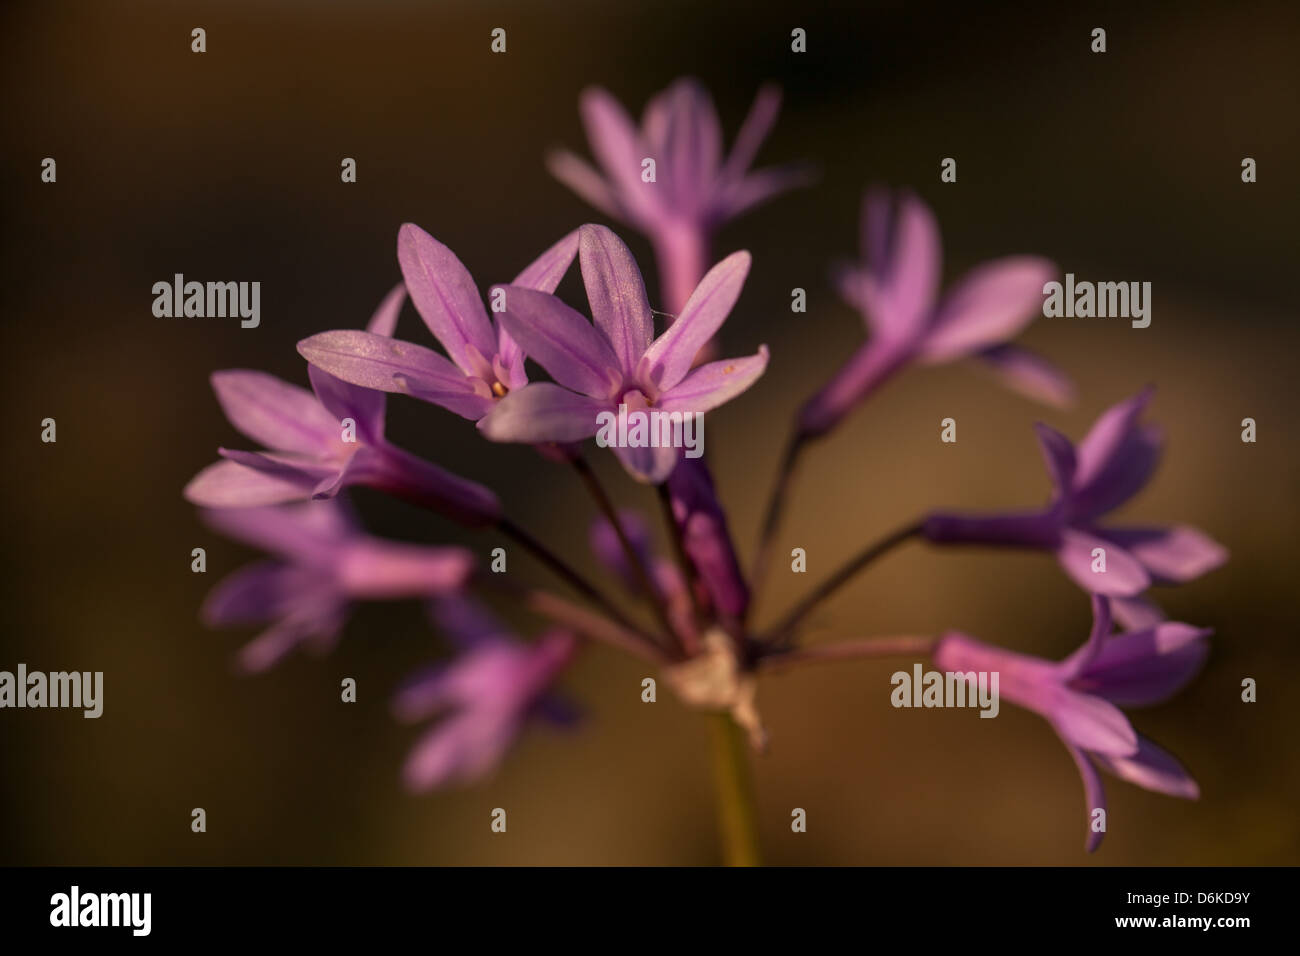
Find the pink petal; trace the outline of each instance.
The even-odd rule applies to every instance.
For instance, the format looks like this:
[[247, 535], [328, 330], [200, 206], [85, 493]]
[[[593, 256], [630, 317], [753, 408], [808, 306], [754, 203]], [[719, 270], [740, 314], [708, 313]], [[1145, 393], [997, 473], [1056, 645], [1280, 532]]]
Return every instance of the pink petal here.
[[1059, 496], [1068, 492], [1071, 487], [1076, 465], [1075, 451], [1069, 439], [1059, 432], [1043, 423], [1035, 423], [1035, 429], [1041, 451], [1055, 490]]
[[659, 484], [667, 480], [682, 458], [682, 449], [675, 447], [635, 447], [615, 446], [613, 451], [625, 468], [633, 478], [641, 482], [651, 484]]
[[1208, 653], [1208, 639], [1213, 630], [1175, 622], [1166, 622], [1146, 630], [1116, 635], [1105, 643], [1100, 653], [1080, 670], [1071, 685], [1082, 691], [1100, 696], [1120, 706], [1135, 707], [1154, 705], [1167, 699], [1187, 684], [1199, 671]]
[[1183, 583], [1194, 579], [1222, 565], [1228, 558], [1227, 550], [1203, 532], [1190, 526], [1180, 525], [1169, 528], [1107, 528], [1104, 532], [1105, 536], [1121, 545], [1144, 565], [1154, 580], [1160, 583]]
[[593, 436], [599, 428], [598, 414], [603, 411], [613, 411], [608, 400], [599, 400], [575, 393], [551, 383], [532, 383], [517, 391], [512, 391], [493, 408], [479, 423], [479, 428], [489, 440], [504, 442], [523, 442], [576, 441]]
[[1122, 779], [1148, 790], [1175, 797], [1194, 800], [1199, 798], [1200, 793], [1198, 784], [1174, 757], [1144, 737], [1139, 737], [1139, 749], [1135, 755], [1128, 757], [1113, 755], [1096, 755], [1099, 761], [1105, 769]]
[[[1146, 590], [1152, 582], [1139, 561], [1118, 545], [1087, 532], [1067, 528], [1061, 532], [1061, 542], [1056, 551], [1059, 563], [1069, 576], [1086, 592], [1114, 596], [1129, 597]], [[1105, 550], [1106, 572], [1093, 572], [1092, 567], [1094, 559], [1092, 553], [1097, 547]]]
[[1067, 743], [1067, 749], [1075, 763], [1083, 783], [1085, 792], [1086, 823], [1088, 831], [1085, 846], [1087, 852], [1093, 852], [1098, 848], [1106, 832], [1092, 830], [1093, 814], [1096, 809], [1107, 810], [1107, 804], [1103, 784], [1099, 773], [1088, 755], [1079, 749]]
[[672, 389], [660, 396], [654, 407], [666, 412], [701, 413], [706, 412], [728, 401], [747, 390], [764, 372], [768, 363], [768, 348], [760, 345], [759, 352], [750, 357], [717, 361], [698, 367]]
[[222, 460], [205, 468], [188, 483], [183, 493], [185, 499], [196, 505], [212, 508], [246, 508], [307, 500], [315, 480], [268, 474], [230, 460]]
[[1068, 407], [1075, 402], [1075, 388], [1072, 381], [1054, 364], [1039, 354], [1012, 344], [1004, 344], [985, 349], [977, 353], [976, 358], [1007, 388], [1033, 400], [1057, 407]]
[[481, 356], [489, 357], [494, 354], [496, 344], [486, 311], [470, 273], [450, 249], [417, 226], [407, 223], [400, 228], [398, 239], [398, 259], [412, 302], [434, 336], [444, 347], [453, 361], [467, 374], [477, 374], [480, 370], [470, 346]]
[[748, 252], [741, 251], [732, 254], [709, 270], [684, 305], [676, 321], [646, 349], [637, 371], [639, 380], [660, 392], [670, 390], [685, 378], [700, 350], [714, 335], [725, 321], [740, 295], [752, 261]]
[[1076, 474], [1076, 489], [1083, 490], [1103, 479], [1104, 475], [1115, 468], [1118, 459], [1130, 444], [1139, 418], [1153, 395], [1153, 388], [1147, 387], [1133, 397], [1116, 404], [1101, 414], [1083, 440], [1078, 445], [1079, 468]]
[[1037, 257], [1019, 256], [995, 260], [973, 269], [950, 289], [939, 307], [921, 350], [921, 357], [928, 362], [943, 362], [1003, 343], [1016, 335], [1041, 312], [1044, 286], [1056, 272], [1056, 267], [1047, 260]]
[[647, 155], [647, 148], [631, 120], [618, 102], [606, 91], [597, 86], [584, 91], [580, 98], [580, 111], [593, 154], [611, 181], [621, 206], [630, 214], [644, 220], [652, 218], [657, 204], [654, 191], [657, 185], [641, 182], [642, 161]]
[[1066, 742], [1089, 752], [1128, 755], [1136, 753], [1138, 746], [1137, 736], [1128, 720], [1119, 708], [1102, 698], [1058, 687], [1052, 689], [1049, 719]]
[[404, 281], [398, 283], [385, 297], [372, 315], [366, 327], [366, 331], [378, 335], [390, 337], [394, 334], [401, 309], [406, 299], [406, 287]]
[[308, 374], [315, 394], [322, 404], [337, 420], [336, 435], [342, 440], [342, 421], [351, 418], [356, 427], [355, 432], [359, 443], [372, 444], [382, 441], [384, 430], [386, 398], [383, 392], [348, 383], [314, 365], [309, 365]]
[[782, 95], [780, 88], [774, 84], [765, 84], [759, 91], [735, 139], [720, 176], [724, 180], [739, 180], [754, 162], [759, 149], [774, 125], [780, 110]]
[[864, 198], [862, 210], [863, 245], [871, 278], [868, 320], [875, 333], [887, 338], [911, 338], [919, 334], [932, 309], [938, 291], [942, 264], [942, 251], [938, 224], [930, 208], [911, 193], [903, 192], [899, 196], [896, 210], [892, 208], [888, 193], [877, 188], [868, 191]]
[[585, 225], [580, 228], [580, 266], [594, 323], [611, 345], [618, 359], [618, 367], [625, 373], [631, 372], [653, 338], [653, 320], [642, 277], [629, 249], [611, 230], [599, 225]]
[[586, 162], [568, 150], [557, 150], [546, 154], [545, 165], [551, 174], [589, 204], [613, 219], [621, 219], [622, 215], [617, 199], [607, 182]]
[[211, 382], [219, 402], [232, 426], [269, 449], [315, 455], [332, 448], [338, 438], [338, 423], [311, 392], [265, 373], [246, 370], [227, 370], [213, 373]]
[[573, 230], [551, 246], [520, 272], [511, 284], [548, 293], [554, 292], [577, 254], [579, 243], [579, 230]]
[[558, 383], [589, 396], [605, 398], [612, 396], [622, 379], [619, 369], [619, 359], [606, 337], [581, 315], [554, 296], [515, 286], [504, 286], [505, 298], [506, 311], [500, 314], [501, 323], [529, 356], [545, 368]]

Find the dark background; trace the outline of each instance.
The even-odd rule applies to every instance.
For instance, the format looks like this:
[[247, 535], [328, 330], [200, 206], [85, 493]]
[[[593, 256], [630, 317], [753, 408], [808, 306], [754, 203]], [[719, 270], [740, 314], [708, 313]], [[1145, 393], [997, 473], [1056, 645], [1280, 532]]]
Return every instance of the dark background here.
[[[507, 279], [556, 237], [597, 215], [546, 174], [542, 154], [560, 144], [587, 155], [576, 103], [585, 84], [605, 84], [633, 113], [678, 75], [695, 74], [712, 90], [730, 140], [761, 81], [779, 81], [788, 99], [760, 163], [813, 160], [821, 180], [726, 227], [715, 253], [750, 248], [756, 267], [722, 337], [729, 355], [772, 346], [770, 371], [744, 398], [709, 416], [708, 453], [747, 555], [788, 415], [861, 339], [860, 321], [829, 289], [827, 264], [856, 250], [859, 193], [869, 181], [912, 186], [934, 205], [944, 231], [946, 278], [997, 254], [1042, 253], [1082, 279], [1152, 281], [1152, 327], [1115, 320], [1039, 320], [1023, 338], [1075, 376], [1081, 400], [1068, 414], [1035, 407], [961, 366], [915, 371], [892, 385], [809, 456], [780, 545], [806, 547], [815, 579], [867, 542], [930, 506], [989, 508], [1038, 503], [1048, 490], [1030, 425], [1040, 416], [1077, 438], [1100, 410], [1153, 381], [1160, 387], [1150, 416], [1168, 429], [1167, 455], [1155, 481], [1124, 515], [1201, 526], [1233, 552], [1227, 567], [1158, 597], [1174, 618], [1217, 629], [1207, 670], [1174, 702], [1133, 716], [1138, 729], [1178, 754], [1202, 784], [1201, 802], [1179, 802], [1108, 778], [1111, 829], [1098, 855], [1085, 856], [1081, 782], [1046, 722], [1006, 705], [996, 722], [962, 711], [894, 711], [887, 703], [895, 660], [823, 667], [763, 681], [759, 701], [774, 742], [756, 768], [767, 859], [777, 863], [1295, 864], [1300, 858], [1293, 693], [1297, 660], [1294, 368], [1300, 14], [1294, 4], [1020, 6], [891, 4], [315, 3], [213, 3], [8, 2], [0, 15], [4, 468], [1, 668], [104, 670], [106, 714], [96, 722], [62, 710], [0, 712], [0, 863], [708, 863], [717, 860], [705, 721], [669, 698], [640, 703], [642, 665], [597, 648], [564, 681], [587, 717], [573, 732], [532, 729], [492, 782], [420, 798], [401, 789], [399, 766], [416, 733], [388, 716], [388, 694], [407, 672], [445, 653], [415, 605], [362, 608], [332, 657], [297, 656], [257, 679], [233, 674], [232, 652], [253, 633], [207, 632], [195, 613], [210, 585], [254, 555], [207, 532], [179, 491], [221, 444], [249, 447], [224, 421], [206, 381], [213, 369], [250, 366], [306, 383], [295, 342], [321, 329], [359, 326], [397, 277], [397, 226], [413, 220], [453, 247], [481, 284]], [[1049, 559], [1030, 554], [946, 553], [908, 545], [819, 611], [813, 640], [958, 629], [1047, 657], [1068, 653], [1087, 635], [1088, 604]], [[402, 445], [496, 488], [512, 513], [585, 568], [589, 504], [569, 474], [521, 448], [485, 447], [469, 424], [429, 405], [393, 398], [388, 433]], [[153, 318], [151, 285], [178, 272], [200, 280], [261, 280], [263, 324]], [[368, 525], [393, 537], [497, 546], [404, 506], [361, 494]], [[778, 572], [765, 606], [769, 619], [811, 582]], [[653, 497], [601, 462], [619, 501], [649, 508]], [[429, 345], [428, 332], [408, 309], [398, 335]], [[938, 421], [958, 417], [959, 443], [938, 442]], [[489, 833], [490, 810], [510, 811], [508, 836]], [[793, 286], [809, 289], [808, 314], [788, 312]], [[944, 156], [958, 158], [958, 184], [937, 181]], [[650, 275], [648, 243], [619, 226]], [[1088, 52], [1092, 27], [1108, 29], [1108, 53]], [[540, 583], [543, 573], [519, 555], [510, 571]], [[360, 702], [341, 704], [339, 681], [356, 677]], [[808, 30], [808, 54], [789, 53], [792, 27]], [[358, 183], [339, 183], [342, 157], [358, 159]], [[489, 32], [507, 28], [508, 54], [489, 53]], [[1259, 680], [1259, 703], [1239, 702], [1244, 676]], [[1240, 182], [1241, 157], [1258, 160], [1259, 183]], [[190, 573], [193, 547], [208, 548], [208, 574]], [[789, 833], [789, 811], [808, 810], [808, 833]], [[1244, 416], [1259, 421], [1258, 444], [1238, 440]], [[43, 157], [57, 158], [58, 183], [39, 182]], [[58, 444], [38, 440], [45, 416], [58, 420]], [[208, 53], [189, 52], [193, 27], [207, 29]], [[190, 808], [202, 806], [209, 832], [190, 832]]]

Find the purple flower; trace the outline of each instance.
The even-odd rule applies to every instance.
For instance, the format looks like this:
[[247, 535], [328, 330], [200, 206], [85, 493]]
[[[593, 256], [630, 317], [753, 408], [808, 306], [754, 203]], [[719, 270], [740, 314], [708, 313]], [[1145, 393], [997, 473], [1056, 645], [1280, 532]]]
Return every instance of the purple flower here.
[[[195, 505], [217, 508], [261, 506], [333, 496], [345, 487], [360, 485], [382, 490], [434, 509], [460, 523], [471, 526], [492, 524], [500, 518], [500, 505], [493, 492], [390, 445], [384, 438], [385, 396], [379, 392], [350, 385], [312, 366], [309, 370], [311, 392], [259, 371], [229, 370], [213, 373], [212, 386], [228, 419], [238, 431], [272, 450], [260, 452], [219, 449], [222, 460], [204, 469], [185, 487], [184, 496]], [[400, 286], [388, 294], [368, 326], [382, 335], [390, 334], [404, 295]]]
[[[527, 383], [524, 353], [501, 325], [490, 320], [472, 276], [452, 251], [416, 225], [404, 224], [398, 234], [398, 260], [413, 303], [432, 334], [446, 350], [450, 359], [431, 349], [371, 332], [338, 329], [311, 336], [298, 344], [298, 351], [313, 365], [349, 383], [370, 389], [408, 394], [443, 407], [470, 420], [479, 421], [503, 395]], [[578, 234], [575, 230], [556, 243], [516, 277], [515, 286], [550, 293], [557, 287], [577, 252]]]
[[[1076, 450], [1067, 437], [1041, 423], [1036, 426], [1040, 445], [1054, 486], [1054, 495], [1045, 508], [1027, 513], [984, 516], [970, 516], [941, 511], [929, 514], [924, 524], [924, 537], [939, 544], [970, 543], [998, 546], [1038, 548], [1053, 551], [1065, 572], [1086, 591], [1122, 598], [1133, 598], [1153, 583], [1183, 583], [1219, 566], [1227, 559], [1226, 549], [1200, 531], [1184, 525], [1167, 528], [1136, 526], [1102, 528], [1096, 523], [1108, 512], [1124, 504], [1144, 487], [1157, 466], [1162, 438], [1157, 427], [1137, 421], [1152, 395], [1151, 388], [1103, 412]], [[1126, 602], [1118, 615], [1130, 626], [1144, 622], [1127, 615], [1143, 605]]]
[[207, 510], [202, 513], [206, 523], [228, 536], [272, 553], [276, 558], [248, 566], [221, 581], [207, 597], [201, 616], [210, 627], [272, 622], [269, 629], [242, 649], [238, 659], [245, 670], [256, 672], [268, 669], [299, 644], [308, 643], [323, 651], [335, 645], [354, 601], [426, 597], [453, 592], [464, 584], [474, 566], [471, 554], [462, 548], [433, 548], [383, 540], [365, 535], [338, 499], [287, 506]]
[[981, 264], [957, 281], [942, 298], [939, 294], [942, 255], [938, 225], [931, 210], [911, 193], [900, 193], [895, 211], [885, 190], [868, 190], [863, 203], [862, 265], [840, 267], [835, 280], [844, 298], [861, 312], [871, 335], [824, 388], [806, 403], [800, 413], [800, 429], [809, 438], [826, 433], [879, 385], [910, 363], [939, 364], [971, 356], [979, 358], [1006, 384], [1034, 398], [1054, 404], [1068, 403], [1073, 388], [1063, 374], [1039, 355], [1006, 343], [1028, 325], [1041, 308], [1043, 287], [1056, 272], [1054, 265], [1041, 257], [1011, 256]]
[[566, 706], [546, 694], [557, 676], [572, 659], [577, 649], [576, 637], [562, 630], [547, 631], [531, 645], [518, 642], [482, 607], [463, 597], [439, 599], [433, 604], [438, 621], [463, 651], [452, 664], [431, 670], [411, 681], [394, 699], [394, 710], [401, 720], [416, 721], [443, 714], [443, 718], [421, 738], [409, 756], [403, 773], [409, 786], [420, 791], [455, 782], [467, 784], [490, 774], [499, 764], [531, 715], [540, 714], [562, 722], [570, 718]]
[[[495, 442], [575, 442], [597, 434], [601, 413], [617, 416], [620, 405], [626, 405], [628, 414], [650, 410], [687, 415], [707, 412], [746, 390], [763, 372], [769, 359], [766, 345], [751, 357], [712, 362], [691, 370], [695, 355], [722, 325], [739, 295], [751, 263], [748, 252], [736, 252], [709, 270], [693, 292], [675, 323], [655, 340], [651, 311], [640, 272], [627, 246], [606, 227], [587, 225], [580, 228], [579, 258], [594, 324], [553, 296], [515, 286], [505, 287], [506, 305], [501, 321], [526, 352], [552, 375], [556, 383], [532, 383], [506, 396], [479, 424], [480, 431]], [[681, 448], [665, 447], [615, 447], [615, 453], [636, 479], [658, 484], [666, 479], [681, 456]]]
[[748, 608], [750, 595], [730, 534], [725, 513], [717, 496], [711, 476], [702, 459], [684, 459], [671, 475], [668, 484], [675, 519], [681, 531], [683, 547], [706, 590], [709, 601], [715, 610], [726, 619], [740, 621]]
[[[558, 151], [547, 157], [551, 173], [589, 203], [614, 219], [630, 224], [651, 238], [666, 279], [667, 307], [675, 311], [682, 306], [706, 264], [709, 236], [720, 224], [786, 190], [809, 182], [807, 170], [789, 166], [753, 172], [748, 171], [779, 112], [781, 94], [775, 86], [761, 88], [728, 156], [724, 160], [721, 125], [708, 93], [695, 79], [681, 79], [648, 103], [640, 130], [609, 92], [594, 86], [581, 95], [580, 108], [591, 148], [604, 176], [570, 151]], [[654, 182], [643, 180], [645, 159], [655, 160]]]
[[[1119, 708], [1154, 705], [1173, 695], [1198, 672], [1208, 652], [1207, 638], [1213, 631], [1179, 623], [1165, 623], [1141, 631], [1112, 635], [1108, 599], [1093, 595], [1094, 624], [1088, 642], [1063, 661], [1053, 662], [1000, 649], [957, 632], [946, 633], [937, 646], [932, 659], [937, 667], [949, 673], [999, 673], [999, 695], [1044, 717], [1058, 734], [1077, 765], [1083, 780], [1089, 821], [1094, 810], [1107, 807], [1097, 766], [1146, 789], [1192, 800], [1200, 796], [1197, 785], [1175, 758], [1136, 732]], [[1095, 851], [1105, 833], [1090, 831], [1086, 847]]]
[[[654, 599], [662, 599], [666, 604], [668, 620], [688, 651], [697, 646], [699, 637], [693, 615], [693, 605], [680, 569], [675, 562], [654, 553], [649, 528], [643, 516], [636, 511], [623, 511], [619, 513], [620, 523], [642, 567], [647, 569], [651, 581], [658, 593]], [[606, 518], [600, 517], [592, 523], [589, 534], [589, 547], [601, 564], [617, 577], [630, 594], [640, 597], [644, 591], [640, 577], [631, 565], [614, 528]]]

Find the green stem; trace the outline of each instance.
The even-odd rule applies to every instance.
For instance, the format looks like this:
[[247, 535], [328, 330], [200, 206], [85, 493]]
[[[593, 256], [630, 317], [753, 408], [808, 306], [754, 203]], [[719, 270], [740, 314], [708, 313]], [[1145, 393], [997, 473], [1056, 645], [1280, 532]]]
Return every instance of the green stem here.
[[736, 724], [728, 712], [709, 714], [713, 736], [713, 757], [720, 830], [724, 863], [728, 866], [761, 866], [757, 827], [757, 810], [748, 747], [744, 731]]

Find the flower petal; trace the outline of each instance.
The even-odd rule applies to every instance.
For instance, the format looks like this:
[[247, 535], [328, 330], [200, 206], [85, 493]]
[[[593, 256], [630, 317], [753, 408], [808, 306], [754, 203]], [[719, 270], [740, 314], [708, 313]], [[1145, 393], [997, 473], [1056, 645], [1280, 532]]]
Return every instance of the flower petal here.
[[1076, 509], [1081, 516], [1093, 517], [1118, 506], [1138, 491], [1149, 478], [1157, 463], [1161, 436], [1153, 427], [1139, 427], [1138, 420], [1154, 393], [1148, 386], [1136, 395], [1109, 408], [1099, 417], [1077, 448], [1079, 466], [1075, 478]]
[[620, 204], [627, 214], [644, 221], [653, 217], [656, 205], [654, 185], [641, 182], [641, 165], [646, 149], [634, 124], [622, 107], [608, 92], [598, 87], [590, 87], [580, 95], [580, 111], [592, 152], [611, 182]]
[[1142, 563], [1157, 583], [1183, 583], [1194, 579], [1222, 565], [1228, 558], [1228, 550], [1195, 527], [1180, 525], [1169, 528], [1106, 528], [1103, 533], [1108, 538], [1120, 544]]
[[1035, 423], [1035, 429], [1041, 451], [1055, 490], [1058, 496], [1068, 493], [1071, 487], [1076, 465], [1076, 458], [1073, 446], [1068, 438], [1059, 432], [1043, 423]]
[[1113, 615], [1124, 631], [1136, 631], [1155, 626], [1163, 622], [1166, 618], [1164, 611], [1154, 602], [1144, 595], [1126, 598], [1110, 598]]
[[1099, 594], [1090, 594], [1093, 617], [1093, 622], [1088, 641], [1060, 664], [1058, 672], [1063, 680], [1070, 680], [1089, 667], [1101, 653], [1112, 631], [1112, 621], [1109, 599]]
[[568, 187], [586, 202], [613, 219], [622, 219], [622, 212], [614, 193], [609, 185], [592, 166], [568, 150], [556, 150], [548, 153], [545, 158], [545, 165], [552, 176]]
[[681, 448], [669, 446], [647, 447], [615, 446], [613, 450], [616, 456], [631, 476], [638, 481], [650, 484], [659, 484], [667, 480], [683, 457]]
[[[1058, 562], [1070, 577], [1087, 592], [1113, 596], [1130, 597], [1147, 589], [1152, 581], [1139, 561], [1117, 544], [1080, 530], [1068, 528], [1061, 532], [1061, 542], [1056, 551]], [[1095, 549], [1103, 549], [1105, 559], [1105, 571], [1092, 571]]]
[[1093, 753], [1127, 755], [1136, 754], [1138, 747], [1138, 738], [1129, 721], [1118, 707], [1104, 699], [1058, 686], [1052, 688], [1049, 719], [1067, 743]]
[[608, 228], [596, 225], [585, 225], [580, 228], [579, 260], [594, 324], [613, 347], [623, 373], [631, 373], [653, 338], [653, 320], [642, 276], [628, 247]]
[[317, 334], [298, 343], [298, 350], [313, 366], [355, 386], [384, 392], [403, 393], [440, 405], [464, 417], [478, 420], [492, 402], [487, 396], [476, 393], [465, 373], [439, 353], [419, 345], [357, 330], [336, 330]]
[[680, 382], [661, 396], [654, 407], [667, 412], [680, 411], [687, 414], [707, 412], [744, 392], [764, 373], [770, 353], [764, 344], [755, 355], [743, 358], [718, 361], [697, 367]]
[[398, 259], [411, 300], [434, 336], [446, 349], [453, 362], [467, 374], [477, 374], [479, 364], [468, 350], [471, 345], [482, 356], [490, 357], [495, 351], [495, 340], [485, 308], [470, 273], [450, 249], [414, 224], [406, 223], [399, 230]]
[[378, 335], [390, 337], [394, 334], [401, 309], [406, 300], [406, 288], [404, 280], [393, 287], [377, 307], [366, 327], [366, 331]]
[[576, 441], [593, 436], [599, 428], [598, 416], [601, 411], [613, 411], [609, 402], [574, 393], [555, 384], [542, 382], [530, 384], [519, 390], [510, 392], [479, 422], [479, 429], [490, 440], [502, 442], [523, 442], [534, 443], [554, 441], [561, 442]]
[[1139, 736], [1139, 748], [1137, 753], [1130, 757], [1111, 755], [1096, 755], [1099, 761], [1105, 769], [1122, 779], [1148, 790], [1175, 797], [1194, 800], [1200, 797], [1198, 784], [1173, 756], [1144, 737]]
[[386, 404], [386, 395], [381, 391], [348, 383], [314, 365], [309, 365], [308, 374], [315, 394], [322, 404], [337, 420], [336, 435], [342, 440], [343, 431], [342, 424], [346, 419], [353, 419], [357, 441], [367, 444], [373, 444], [383, 440]]
[[938, 224], [930, 207], [908, 191], [900, 192], [895, 209], [887, 191], [877, 187], [867, 190], [862, 203], [862, 245], [871, 280], [864, 287], [867, 305], [867, 321], [876, 335], [890, 339], [912, 339], [919, 335], [930, 315], [938, 292], [942, 263], [942, 250]]
[[1105, 642], [1099, 653], [1076, 674], [1070, 684], [1077, 689], [1102, 697], [1124, 707], [1154, 705], [1168, 698], [1188, 683], [1200, 669], [1208, 653], [1208, 638], [1214, 631], [1176, 622], [1166, 622], [1149, 629], [1117, 635]]
[[780, 110], [782, 95], [780, 87], [769, 83], [760, 88], [749, 111], [738, 132], [720, 175], [721, 179], [734, 181], [741, 179], [754, 161], [761, 145], [771, 132]]
[[729, 256], [710, 269], [687, 300], [678, 317], [668, 329], [646, 349], [638, 367], [637, 376], [645, 384], [660, 392], [670, 390], [685, 378], [701, 348], [711, 339], [725, 321], [740, 295], [752, 261], [749, 252], [741, 251]]
[[1003, 344], [984, 349], [975, 356], [1004, 386], [1030, 399], [1057, 407], [1069, 407], [1075, 401], [1075, 388], [1068, 376], [1053, 363], [1033, 351], [1011, 344]]
[[1039, 257], [1017, 256], [995, 260], [974, 268], [951, 288], [937, 309], [933, 322], [921, 348], [921, 358], [927, 362], [942, 362], [1000, 344], [1015, 336], [1041, 312], [1043, 287], [1057, 271], [1053, 263]]
[[606, 337], [580, 314], [552, 295], [514, 286], [503, 286], [505, 297], [505, 311], [500, 316], [502, 324], [529, 356], [545, 368], [559, 384], [588, 396], [604, 399], [612, 396], [622, 380], [619, 359]]
[[196, 505], [211, 508], [247, 508], [307, 500], [316, 479], [305, 476], [295, 478], [267, 473], [230, 460], [223, 460], [206, 467], [188, 483], [183, 493], [185, 499]]
[[573, 230], [555, 243], [540, 255], [514, 278], [512, 285], [552, 294], [577, 255], [579, 243], [579, 230]]
[[338, 423], [311, 392], [263, 372], [247, 370], [224, 370], [212, 374], [211, 383], [226, 416], [237, 430], [269, 449], [313, 455], [332, 449], [338, 438]]
[[1086, 821], [1088, 830], [1085, 846], [1087, 852], [1094, 852], [1099, 846], [1105, 834], [1105, 830], [1097, 831], [1092, 828], [1094, 812], [1099, 809], [1105, 811], [1107, 807], [1106, 797], [1100, 774], [1088, 755], [1079, 749], [1067, 743], [1067, 749], [1075, 763], [1083, 783], [1085, 792]]

